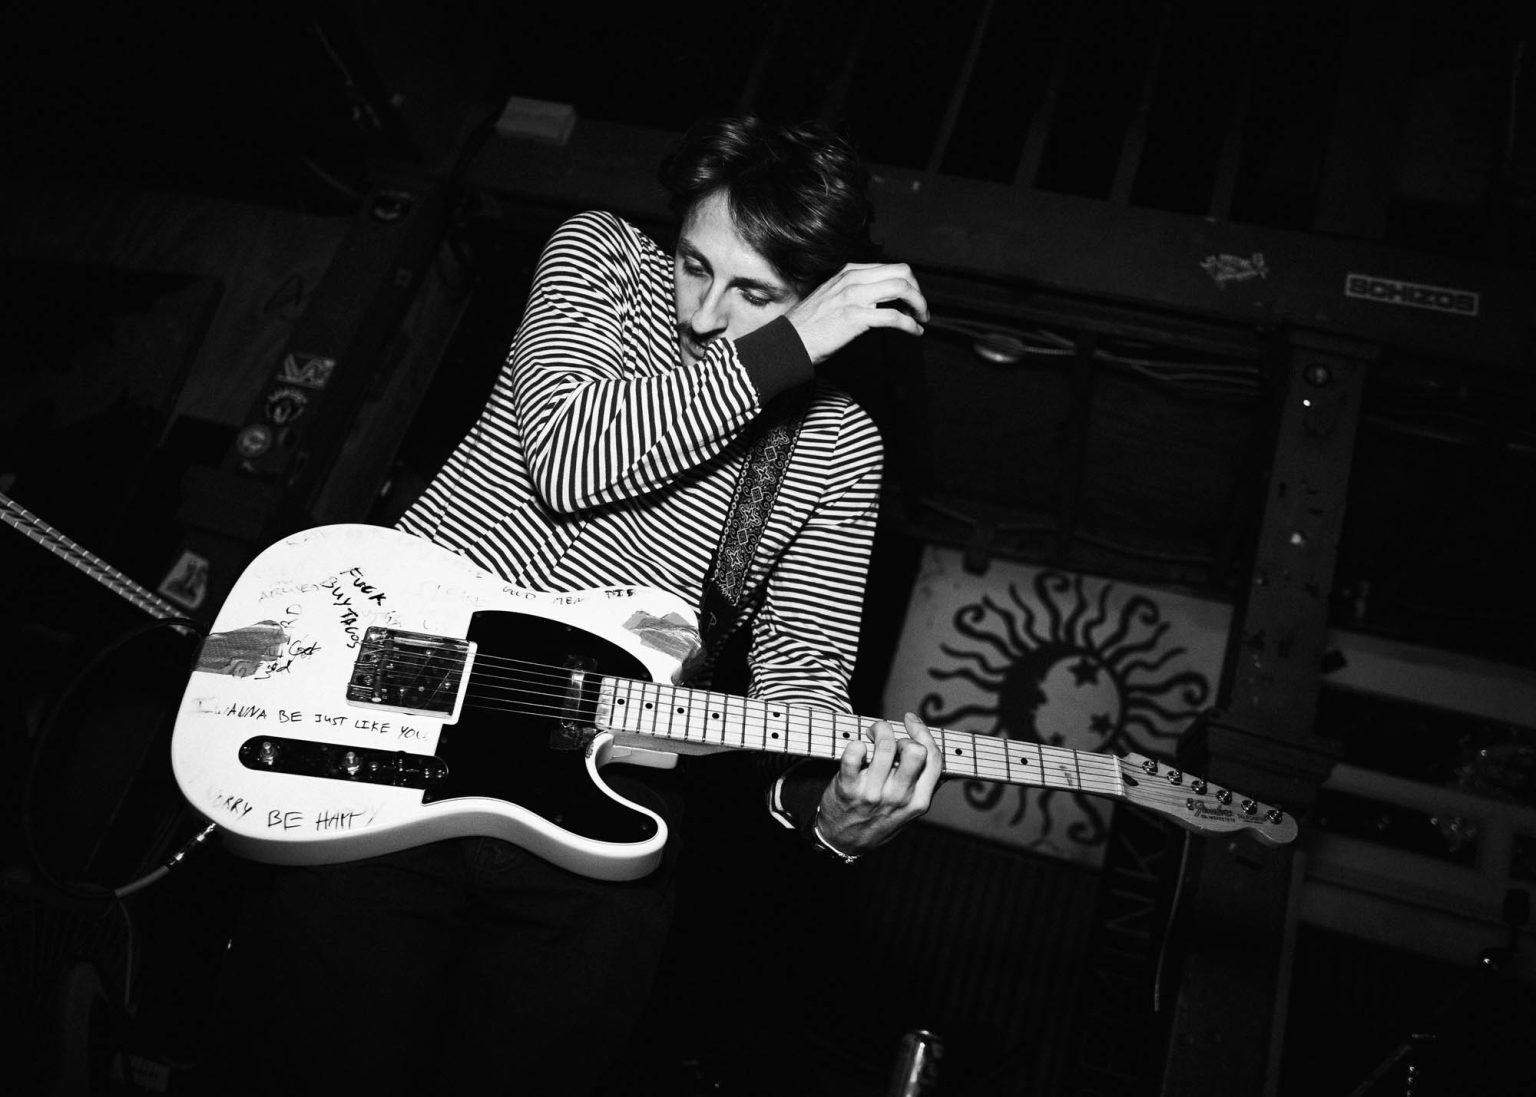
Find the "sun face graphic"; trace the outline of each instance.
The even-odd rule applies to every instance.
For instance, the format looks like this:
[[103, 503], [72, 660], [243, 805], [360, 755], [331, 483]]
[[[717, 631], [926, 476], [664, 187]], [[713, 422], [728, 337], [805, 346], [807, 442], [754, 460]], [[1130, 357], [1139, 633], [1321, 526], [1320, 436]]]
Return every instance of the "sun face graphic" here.
[[[929, 678], [971, 687], [930, 692], [919, 703], [918, 714], [927, 724], [1098, 753], [1168, 753], [1168, 747], [1204, 709], [1212, 687], [1207, 675], [1176, 665], [1186, 648], [1168, 642], [1170, 623], [1153, 597], [1139, 592], [1117, 600], [1115, 584], [1104, 581], [1095, 594], [1087, 593], [1084, 576], [1041, 570], [1026, 587], [1010, 582], [1004, 599], [985, 594], [954, 612], [952, 625], [960, 640], [939, 645], [948, 664], [928, 668]], [[1056, 831], [1054, 796], [1069, 796], [1076, 809], [1065, 835], [1077, 844], [1102, 845], [1108, 833], [1109, 801], [1074, 792], [969, 780], [963, 786], [964, 801], [979, 812], [997, 809], [1009, 795], [1017, 798], [1007, 824], [1018, 824], [1031, 802], [1038, 806], [1042, 839]], [[959, 692], [966, 698], [946, 701]]]

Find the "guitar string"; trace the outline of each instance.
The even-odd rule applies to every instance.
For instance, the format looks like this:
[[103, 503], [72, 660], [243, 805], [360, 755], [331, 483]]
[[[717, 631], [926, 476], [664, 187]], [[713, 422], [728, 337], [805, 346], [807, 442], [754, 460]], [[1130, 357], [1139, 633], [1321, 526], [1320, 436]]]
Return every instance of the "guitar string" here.
[[[1083, 791], [1092, 794], [1124, 794], [1118, 756], [967, 732], [929, 727], [945, 751], [945, 768], [975, 778]], [[466, 703], [483, 710], [557, 718], [568, 711], [572, 667], [476, 652], [470, 688], [466, 692]], [[692, 736], [685, 719], [682, 736], [672, 730], [650, 733], [666, 738], [724, 746], [747, 746], [745, 727], [753, 709], [775, 709], [772, 700], [740, 698], [689, 687], [602, 675], [605, 679], [693, 701], [681, 706], [668, 705], [674, 715], [694, 716], [717, 708], [726, 726], [738, 720], [744, 728], [740, 743], [727, 739], [723, 730], [717, 739], [704, 731]], [[787, 717], [802, 726], [786, 728], [785, 753], [806, 753], [828, 758], [837, 757], [851, 733], [838, 733], [837, 724], [852, 722], [859, 735], [867, 718], [800, 705], [780, 704]], [[469, 659], [458, 652], [395, 652], [390, 662], [406, 667], [408, 673], [448, 674], [462, 670]], [[1210, 799], [1180, 787], [1142, 780], [1137, 793], [1171, 803], [1185, 799]], [[956, 762], [949, 753], [954, 741], [971, 744], [966, 763]], [[806, 750], [797, 752], [791, 744], [796, 735], [806, 738]], [[731, 714], [732, 701], [739, 701], [743, 710], [739, 717]], [[1015, 750], [1024, 752], [1011, 761], [1004, 754]], [[765, 736], [761, 749], [769, 749]], [[432, 692], [441, 695], [441, 685]]]
[[[657, 717], [665, 707], [670, 717], [683, 716], [683, 735], [668, 727], [665, 738], [724, 746], [750, 746], [746, 729], [754, 709], [769, 713], [781, 708], [785, 722], [785, 742], [771, 745], [766, 733], [754, 749], [772, 750], [782, 745], [786, 753], [804, 753], [835, 759], [848, 739], [861, 734], [866, 717], [701, 690], [633, 679], [613, 678], [633, 689], [654, 691]], [[1117, 759], [1107, 755], [1090, 755], [1089, 766], [1111, 766], [1111, 774], [1083, 770], [1083, 754], [1065, 748], [1011, 741], [960, 731], [930, 728], [944, 749], [945, 766], [963, 776], [1072, 789], [1101, 794], [1118, 794], [1121, 790]], [[479, 709], [557, 718], [567, 712], [571, 670], [553, 665], [503, 657], [479, 656], [466, 702]], [[493, 667], [502, 671], [528, 667], [524, 674], [491, 673]], [[432, 667], [432, 656], [415, 658], [421, 668]], [[1004, 752], [1019, 749], [1024, 755], [1010, 762]], [[462, 656], [440, 660], [437, 669], [450, 662], [464, 663]], [[740, 725], [740, 736], [730, 736], [724, 728]], [[719, 732], [709, 730], [711, 720], [723, 720]], [[805, 750], [794, 749], [795, 739], [805, 740]], [[642, 734], [648, 733], [643, 727], [620, 727]], [[735, 701], [743, 708], [739, 716], [731, 711]], [[614, 703], [627, 703], [615, 690]], [[970, 743], [969, 752], [953, 743]], [[690, 703], [673, 704], [677, 698]]]
[[[958, 776], [1128, 798], [1120, 774], [1121, 758], [1045, 744], [929, 727], [944, 750], [945, 767]], [[785, 753], [835, 759], [843, 748], [835, 725], [852, 722], [859, 729], [866, 718], [804, 706], [729, 695], [666, 683], [602, 676], [640, 693], [652, 692], [655, 706], [670, 710], [669, 717], [708, 714], [729, 715], [732, 701], [741, 702], [743, 729], [752, 709], [770, 712], [781, 710], [786, 723]], [[471, 688], [467, 689], [465, 704], [480, 710], [558, 719], [568, 711], [571, 669], [529, 660], [477, 654]], [[1186, 789], [1142, 778], [1136, 787], [1136, 798], [1168, 810], [1186, 800], [1214, 801], [1214, 797], [1196, 794]], [[655, 733], [669, 739], [747, 748], [745, 732], [738, 744], [727, 740], [722, 730], [719, 738], [689, 735], [685, 718], [682, 736], [671, 729]], [[461, 669], [466, 660], [457, 654], [445, 657], [425, 656], [413, 659], [423, 668], [446, 669], [450, 663]], [[954, 741], [970, 742], [969, 765], [954, 764], [948, 751]], [[1071, 768], [1052, 770], [1049, 761], [1071, 760]], [[1261, 820], [1233, 818], [1234, 825], [1256, 826]], [[1014, 749], [1024, 753], [1013, 763], [1001, 755]], [[796, 736], [805, 739], [804, 750], [794, 747]], [[695, 703], [679, 705], [670, 702], [680, 698]], [[1109, 767], [1109, 775], [1094, 771], [1100, 766]], [[764, 737], [760, 749], [771, 749]], [[1092, 767], [1084, 772], [1084, 760]], [[411, 656], [396, 661], [411, 662]]]
[[[681, 737], [669, 729], [665, 737], [726, 746], [748, 746], [745, 727], [753, 708], [772, 713], [776, 707], [783, 710], [786, 722], [785, 752], [794, 752], [793, 741], [797, 736], [806, 740], [805, 752], [831, 758], [841, 753], [841, 743], [862, 734], [864, 718], [842, 713], [721, 694], [685, 687], [620, 678], [610, 680], [656, 691], [659, 700], [662, 690], [693, 703], [678, 705], [667, 703], [671, 716], [708, 714], [695, 735], [686, 719]], [[513, 658], [478, 655], [472, 680], [479, 688], [469, 689], [467, 697], [476, 707], [556, 718], [566, 711], [572, 671], [565, 667]], [[969, 756], [959, 747], [956, 752], [971, 759], [968, 766], [955, 762], [946, 749], [946, 767], [969, 771], [972, 776], [1001, 780], [1013, 780], [1008, 759], [989, 756], [1008, 748], [985, 745], [998, 742], [993, 738], [935, 728], [930, 731], [948, 747], [950, 739], [972, 743]], [[419, 674], [429, 671], [441, 675], [462, 669], [466, 659], [462, 654], [437, 652], [415, 654], [400, 652], [392, 656], [392, 663], [402, 664]], [[1075, 763], [1073, 778], [1055, 777], [1065, 787], [1082, 787], [1085, 791], [1117, 792], [1119, 780], [1100, 775], [1084, 781]], [[1038, 784], [1052, 777], [1043, 757], [1037, 755], [1035, 770], [1028, 770], [1026, 759], [1012, 763]], [[739, 741], [728, 737], [723, 729], [735, 719], [743, 721]], [[710, 735], [708, 719], [726, 719], [719, 735]], [[740, 718], [731, 713], [732, 700], [739, 700], [742, 710]], [[765, 733], [760, 749], [774, 749]], [[522, 675], [494, 672], [522, 669]], [[839, 725], [851, 725], [853, 730], [838, 731]]]
[[[1131, 794], [1121, 776], [1122, 758], [1045, 744], [929, 727], [944, 751], [944, 765], [956, 776], [1118, 797], [1159, 809], [1177, 819], [1184, 814], [1176, 809], [1192, 800], [1212, 805], [1217, 798], [1143, 777], [1138, 779]], [[682, 736], [673, 731], [674, 716], [692, 717], [718, 709], [718, 717], [728, 716], [732, 700], [741, 702], [743, 729], [751, 708], [767, 711], [781, 710], [786, 721], [799, 721], [801, 728], [786, 727], [785, 753], [835, 759], [843, 749], [836, 724], [852, 722], [859, 733], [866, 718], [806, 706], [721, 694], [686, 686], [602, 675], [598, 676], [641, 692], [652, 691], [659, 707], [665, 693], [670, 711], [667, 731], [650, 733], [670, 739], [748, 748], [744, 732], [739, 744], [701, 732], [697, 738], [689, 734], [686, 718]], [[549, 663], [478, 653], [464, 703], [476, 709], [557, 719], [568, 711], [573, 669]], [[420, 655], [397, 653], [393, 661], [424, 671], [461, 671], [468, 660], [462, 654], [436, 652]], [[1256, 814], [1231, 818], [1231, 826], [1258, 828], [1268, 824], [1263, 814], [1273, 809], [1254, 800]], [[949, 752], [955, 741], [970, 743], [967, 765], [955, 763]], [[1203, 817], [1200, 826], [1209, 830], [1221, 824]], [[795, 737], [804, 737], [805, 749], [794, 747]], [[1013, 751], [1023, 752], [1012, 762], [1005, 755]], [[692, 704], [674, 705], [672, 699], [692, 700]], [[818, 720], [832, 726], [818, 728]]]
[[[957, 739], [973, 743], [966, 763], [956, 763], [947, 749], [943, 756], [946, 769], [954, 768], [959, 776], [1118, 795], [1123, 790], [1117, 770], [1114, 776], [1082, 771], [1081, 758], [1072, 753], [1073, 764], [1054, 771], [1038, 751], [1067, 753], [1068, 749], [1013, 741], [1013, 747], [1005, 747], [993, 737], [936, 728], [930, 729], [943, 747]], [[794, 706], [785, 706], [787, 716], [803, 726], [788, 728], [783, 741], [771, 747], [767, 738], [751, 742], [745, 733], [734, 738], [724, 730], [707, 734], [708, 720], [727, 717], [733, 698], [722, 694], [720, 706], [657, 705], [656, 718], [666, 709], [668, 716], [685, 715], [684, 725], [695, 719], [696, 733], [670, 731], [653, 733], [669, 739], [746, 749], [773, 750], [782, 746], [784, 753], [810, 755], [830, 759], [838, 757], [849, 738], [832, 728], [816, 726], [820, 713], [794, 711]], [[477, 709], [559, 718], [566, 712], [565, 697], [502, 686], [514, 694], [526, 694], [545, 703], [509, 703], [499, 696], [476, 704]], [[1011, 764], [999, 754], [1015, 747], [1038, 758]], [[615, 725], [607, 729], [647, 734], [645, 728]], [[744, 706], [772, 707], [752, 699], [741, 699]], [[839, 713], [833, 715], [846, 722], [861, 718]], [[738, 718], [743, 729], [751, 714], [745, 713]], [[1110, 756], [1099, 756], [1107, 765], [1118, 765]], [[660, 686], [664, 689], [689, 692], [681, 687]], [[796, 740], [803, 740], [804, 748], [796, 747]]]
[[[945, 729], [929, 728], [944, 748], [945, 768], [977, 778], [1118, 795], [1123, 789], [1116, 756], [1089, 754], [1066, 748]], [[477, 652], [471, 682], [485, 688], [470, 691], [477, 697], [492, 699], [478, 707], [555, 717], [565, 713], [573, 668]], [[788, 714], [805, 725], [789, 733], [807, 737], [807, 752], [825, 757], [837, 757], [843, 742], [860, 735], [867, 718], [804, 706], [782, 705]], [[716, 708], [728, 718], [733, 700], [740, 700], [743, 710], [739, 719], [745, 722], [750, 717], [749, 708], [774, 708], [772, 700], [740, 698], [687, 687], [618, 678], [611, 680], [671, 691], [703, 702], [676, 708], [672, 715], [690, 715]], [[432, 670], [445, 674], [461, 671], [469, 658], [461, 652], [414, 652], [403, 650], [391, 653], [391, 661], [416, 674]], [[716, 738], [703, 731], [691, 736], [685, 719], [683, 736], [671, 731], [665, 737], [725, 746], [746, 745], [745, 734], [738, 745], [727, 740], [723, 732]], [[500, 689], [515, 696], [531, 694], [551, 700], [536, 708], [506, 707], [507, 697], [488, 692]], [[837, 724], [853, 723], [853, 732], [839, 732]], [[548, 695], [537, 692], [541, 682], [552, 688]], [[971, 750], [953, 746], [954, 742], [968, 742]], [[1015, 750], [1024, 752], [1010, 759], [1006, 754]], [[818, 721], [832, 723], [830, 728], [817, 726]], [[764, 738], [762, 749], [772, 749]]]

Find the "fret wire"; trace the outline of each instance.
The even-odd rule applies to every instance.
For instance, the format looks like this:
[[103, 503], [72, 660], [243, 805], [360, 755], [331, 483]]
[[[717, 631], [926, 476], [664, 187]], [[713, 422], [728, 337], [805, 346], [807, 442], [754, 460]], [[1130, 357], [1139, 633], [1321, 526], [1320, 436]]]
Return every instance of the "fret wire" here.
[[766, 751], [772, 749], [768, 735], [768, 721], [766, 704], [759, 700], [755, 700], [746, 707], [746, 713], [756, 715], [756, 729], [754, 734], [758, 749]]
[[[941, 730], [937, 738], [944, 757], [944, 769], [946, 773], [958, 773], [968, 769], [971, 776], [975, 776], [974, 737], [967, 733], [950, 730], [946, 731]], [[961, 739], [967, 740], [970, 748], [965, 744], [955, 745]]]
[[844, 713], [832, 713], [830, 722], [834, 737], [832, 741], [832, 755], [839, 757], [850, 742], [863, 740], [861, 732], [862, 726], [859, 717]]
[[772, 749], [782, 753], [788, 753], [790, 749], [787, 723], [782, 706], [775, 706], [769, 703], [764, 703], [762, 711], [763, 715], [764, 744], [773, 744]]
[[801, 709], [801, 714], [806, 730], [806, 748], [808, 753], [823, 757], [827, 756], [830, 743], [829, 735], [823, 743], [823, 733], [819, 726], [818, 715], [815, 710], [807, 709]]
[[643, 731], [648, 728], [653, 732], [657, 730], [656, 723], [661, 711], [661, 686], [653, 681], [640, 684], [639, 695], [640, 710], [635, 714], [635, 730]]
[[721, 704], [717, 707], [721, 719], [712, 722], [717, 728], [719, 735], [719, 743], [724, 746], [734, 746], [739, 748], [743, 745], [738, 738], [733, 740], [728, 732], [731, 726], [731, 703], [733, 699], [732, 695], [718, 694]]
[[799, 749], [795, 740], [796, 727], [795, 722], [795, 713], [787, 706], [782, 705], [777, 707], [782, 738], [787, 752], [795, 754], [805, 754], [809, 751]]
[[837, 714], [824, 710], [811, 709], [813, 716], [812, 725], [820, 729], [819, 734], [824, 737], [821, 742], [821, 753], [827, 757], [838, 757], [848, 741], [841, 736]]
[[803, 724], [804, 734], [804, 753], [812, 756], [816, 755], [816, 730], [814, 712], [795, 705], [793, 711], [794, 717]]
[[741, 711], [736, 723], [736, 731], [737, 739], [744, 748], [751, 744], [751, 749], [762, 750], [762, 743], [756, 736], [755, 731], [752, 727], [751, 717], [758, 703], [749, 698], [742, 697], [737, 699]]
[[631, 731], [642, 732], [645, 727], [645, 721], [655, 713], [654, 705], [649, 711], [645, 707], [648, 701], [649, 683], [637, 681], [627, 681], [626, 706], [629, 710], [627, 724]]
[[1018, 751], [1020, 756], [1020, 760], [1029, 778], [1029, 784], [1042, 787], [1046, 781], [1039, 745], [1025, 742], [1010, 743], [1010, 749]]
[[677, 710], [677, 687], [669, 685], [659, 691], [658, 707], [665, 706], [667, 721], [666, 734], [667, 738], [675, 739], [679, 737], [676, 722]]
[[[599, 727], [605, 726], [611, 730], [620, 730], [621, 715], [626, 707], [618, 700], [622, 682], [605, 678], [600, 685], [598, 703], [597, 722]], [[602, 708], [606, 702], [606, 715]]]
[[816, 709], [820, 723], [826, 738], [823, 750], [828, 757], [840, 757], [842, 751], [851, 740], [847, 736], [846, 729], [842, 727], [839, 713]]
[[818, 753], [816, 747], [817, 743], [815, 713], [811, 710], [796, 705], [791, 712], [803, 723], [805, 740], [803, 753], [814, 756]]
[[989, 736], [975, 736], [974, 741], [977, 775], [996, 780], [1007, 780], [1011, 775], [1011, 768], [1008, 762], [1009, 752], [1006, 740]]
[[700, 741], [708, 743], [715, 742], [713, 735], [717, 722], [711, 715], [718, 713], [717, 694], [706, 692], [692, 694], [692, 702], [696, 707], [695, 715], [697, 719]]
[[618, 679], [604, 678], [600, 696], [605, 697], [608, 707], [606, 723], [609, 728], [619, 730], [631, 730], [634, 703], [631, 683]]
[[730, 742], [739, 748], [748, 748], [749, 740], [746, 726], [749, 707], [751, 703], [748, 699], [740, 697], [732, 697], [729, 701], [733, 701], [740, 710], [739, 714], [733, 714], [728, 706], [725, 720]]
[[703, 691], [689, 691], [685, 702], [689, 705], [691, 722], [697, 730], [697, 737], [700, 742], [711, 742], [711, 734], [714, 722], [711, 718], [711, 713], [717, 710], [713, 694]]
[[[628, 730], [627, 725], [629, 721], [629, 699], [624, 694], [625, 684], [622, 680], [604, 678], [599, 689], [599, 700], [598, 725], [615, 731]], [[606, 704], [606, 713], [602, 711], [602, 704]]]
[[777, 709], [781, 736], [786, 752], [797, 754], [808, 753], [808, 751], [797, 750], [794, 739], [794, 724], [793, 713], [788, 706], [779, 705]]
[[828, 713], [829, 730], [832, 736], [829, 753], [838, 758], [850, 743], [863, 740], [857, 718], [843, 713]]
[[724, 734], [729, 706], [729, 698], [725, 695], [711, 692], [706, 695], [709, 702], [705, 714], [705, 740], [713, 744], [727, 745]]
[[987, 776], [981, 766], [988, 747], [984, 741], [989, 742], [993, 747], [997, 744], [988, 736], [979, 736], [973, 733], [966, 733], [967, 747], [973, 776], [980, 778]]
[[[850, 740], [862, 737], [865, 717], [689, 689], [652, 681], [606, 678], [601, 698], [608, 706], [607, 722], [610, 729], [677, 739], [677, 717], [682, 714], [682, 738], [726, 747], [801, 753], [836, 759]], [[1125, 790], [1118, 757], [948, 729], [930, 729], [941, 749], [946, 773], [958, 773], [978, 779], [1121, 796]], [[797, 732], [804, 735], [804, 751], [795, 751]], [[667, 711], [666, 727], [661, 726], [659, 718], [664, 707]], [[738, 716], [732, 708], [733, 702], [741, 708]]]
[[669, 714], [675, 737], [685, 741], [692, 740], [691, 717], [691, 710], [687, 703], [686, 690], [681, 687], [673, 687], [668, 702]]
[[1099, 771], [1096, 776], [1096, 780], [1107, 784], [1107, 789], [1115, 794], [1123, 794], [1124, 786], [1118, 759], [1107, 755], [1093, 754], [1084, 755], [1085, 760], [1091, 760], [1092, 766]]
[[1079, 785], [1075, 763], [1070, 752], [1062, 748], [1042, 744], [1039, 749], [1042, 757], [1042, 768], [1048, 776], [1053, 778], [1052, 787], [1076, 789]]

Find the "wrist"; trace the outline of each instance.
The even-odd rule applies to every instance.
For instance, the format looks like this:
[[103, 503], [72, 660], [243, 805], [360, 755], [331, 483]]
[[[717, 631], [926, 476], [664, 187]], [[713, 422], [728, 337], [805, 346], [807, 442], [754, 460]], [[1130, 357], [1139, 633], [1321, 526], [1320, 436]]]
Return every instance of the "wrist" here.
[[832, 843], [823, 832], [821, 822], [821, 809], [818, 803], [810, 830], [810, 836], [813, 843], [821, 852], [836, 858], [845, 864], [853, 864], [861, 855], [847, 853]]

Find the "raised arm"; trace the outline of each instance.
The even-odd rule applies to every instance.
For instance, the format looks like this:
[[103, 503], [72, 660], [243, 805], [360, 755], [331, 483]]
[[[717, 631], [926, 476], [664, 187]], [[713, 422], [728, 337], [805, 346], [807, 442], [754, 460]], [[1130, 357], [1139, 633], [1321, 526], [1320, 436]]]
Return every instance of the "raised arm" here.
[[760, 410], [759, 397], [732, 341], [720, 340], [703, 359], [688, 366], [680, 362], [671, 318], [674, 312], [663, 257], [632, 228], [611, 215], [585, 212], [562, 225], [543, 251], [508, 366], [513, 417], [533, 482], [549, 507], [566, 512], [644, 495], [668, 484], [714, 457]]

